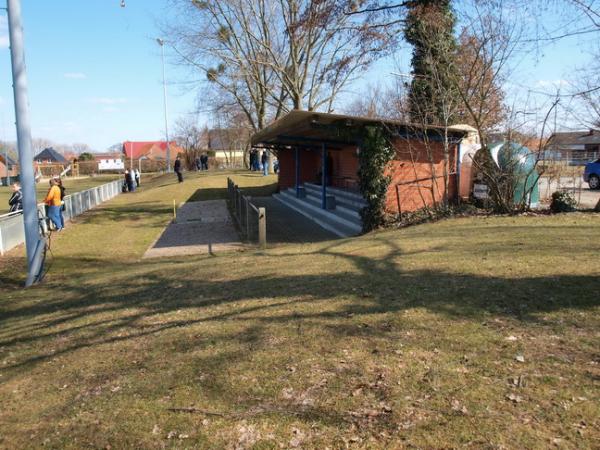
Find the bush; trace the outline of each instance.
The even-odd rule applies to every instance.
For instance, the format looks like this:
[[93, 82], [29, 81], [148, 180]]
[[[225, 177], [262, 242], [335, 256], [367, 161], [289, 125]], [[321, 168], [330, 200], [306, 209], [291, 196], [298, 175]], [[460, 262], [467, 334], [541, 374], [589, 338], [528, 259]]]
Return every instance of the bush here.
[[550, 210], [554, 213], [571, 212], [576, 210], [577, 202], [573, 195], [567, 192], [556, 191], [552, 194], [552, 198], [550, 206]]

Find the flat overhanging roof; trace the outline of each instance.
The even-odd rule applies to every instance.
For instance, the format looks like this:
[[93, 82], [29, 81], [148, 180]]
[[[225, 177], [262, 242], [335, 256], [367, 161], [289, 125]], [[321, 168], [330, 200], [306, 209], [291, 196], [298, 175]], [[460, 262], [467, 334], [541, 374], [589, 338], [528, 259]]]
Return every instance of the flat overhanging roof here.
[[[340, 148], [350, 145], [358, 145], [358, 134], [351, 133], [353, 128], [368, 126], [382, 126], [388, 129], [394, 134], [400, 136], [412, 136], [417, 137], [427, 134], [429, 138], [441, 138], [444, 134], [444, 128], [435, 126], [422, 126], [394, 120], [335, 114], [298, 110], [293, 110], [251, 137], [251, 145], [269, 148], [281, 148], [298, 146], [303, 147], [317, 147], [324, 144], [331, 148]], [[460, 140], [468, 131], [463, 129], [448, 127], [446, 131], [449, 137], [454, 140]], [[349, 130], [346, 134], [343, 129]]]

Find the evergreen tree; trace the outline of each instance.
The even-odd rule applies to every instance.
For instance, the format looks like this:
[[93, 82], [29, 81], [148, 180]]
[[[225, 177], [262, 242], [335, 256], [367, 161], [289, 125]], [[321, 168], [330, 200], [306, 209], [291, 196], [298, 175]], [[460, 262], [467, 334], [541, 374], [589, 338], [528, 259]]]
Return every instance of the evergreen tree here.
[[451, 0], [415, 0], [407, 2], [408, 10], [404, 32], [406, 40], [413, 46], [412, 65], [413, 77], [409, 92], [409, 112], [411, 120], [416, 123], [433, 124], [448, 124], [452, 118], [453, 112], [461, 102], [460, 97], [456, 91], [453, 72], [453, 58], [456, 53], [457, 45], [453, 32], [455, 19], [451, 6]]

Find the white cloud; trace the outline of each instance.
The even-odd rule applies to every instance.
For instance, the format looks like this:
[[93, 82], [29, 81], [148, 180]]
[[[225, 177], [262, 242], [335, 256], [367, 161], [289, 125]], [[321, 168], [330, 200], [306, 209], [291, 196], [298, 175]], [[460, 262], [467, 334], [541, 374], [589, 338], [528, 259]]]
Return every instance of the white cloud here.
[[85, 79], [86, 77], [87, 76], [83, 73], [79, 72], [67, 72], [69, 73], [64, 73], [63, 77], [70, 79]]
[[102, 109], [102, 111], [108, 113], [112, 113], [120, 111], [120, 109], [116, 107], [112, 106], [107, 106]]
[[127, 103], [128, 100], [125, 98], [118, 98], [102, 97], [99, 97], [95, 98], [91, 98], [90, 100], [92, 103], [106, 105], [111, 105], [122, 104]]

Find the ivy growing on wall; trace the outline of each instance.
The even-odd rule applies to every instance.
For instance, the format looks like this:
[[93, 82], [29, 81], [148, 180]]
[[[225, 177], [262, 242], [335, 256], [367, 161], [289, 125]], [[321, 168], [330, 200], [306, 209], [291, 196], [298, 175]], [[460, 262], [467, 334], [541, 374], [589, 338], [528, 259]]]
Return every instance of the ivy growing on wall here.
[[386, 195], [391, 179], [386, 173], [386, 168], [389, 162], [394, 158], [395, 150], [389, 140], [387, 133], [381, 127], [373, 126], [367, 126], [363, 130], [359, 155], [359, 169], [358, 173], [360, 190], [368, 205], [361, 210], [361, 215], [363, 226], [363, 231], [367, 232], [384, 225]]

